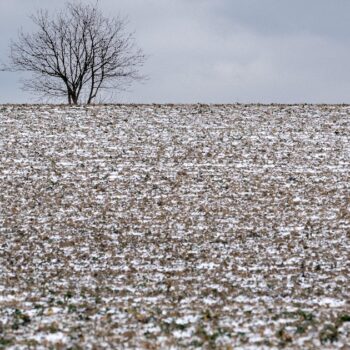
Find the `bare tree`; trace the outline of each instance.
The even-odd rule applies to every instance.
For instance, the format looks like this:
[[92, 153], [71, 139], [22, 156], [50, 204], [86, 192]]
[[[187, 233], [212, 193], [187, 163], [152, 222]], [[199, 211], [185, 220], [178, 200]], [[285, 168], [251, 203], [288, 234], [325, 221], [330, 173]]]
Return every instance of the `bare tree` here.
[[77, 104], [83, 101], [88, 104], [92, 103], [96, 97], [102, 90], [111, 89], [123, 89], [132, 82], [143, 78], [139, 73], [139, 68], [144, 64], [145, 56], [135, 45], [133, 35], [126, 32], [126, 20], [119, 17], [115, 18], [105, 18], [96, 5], [86, 5], [78, 2], [66, 3], [66, 9], [54, 17], [50, 17], [48, 11], [40, 11], [31, 17], [38, 29], [34, 34], [19, 33], [18, 41], [11, 42], [10, 64], [3, 70], [16, 71], [28, 71], [32, 73], [31, 78], [24, 81], [25, 90], [51, 97], [67, 98], [69, 104]]

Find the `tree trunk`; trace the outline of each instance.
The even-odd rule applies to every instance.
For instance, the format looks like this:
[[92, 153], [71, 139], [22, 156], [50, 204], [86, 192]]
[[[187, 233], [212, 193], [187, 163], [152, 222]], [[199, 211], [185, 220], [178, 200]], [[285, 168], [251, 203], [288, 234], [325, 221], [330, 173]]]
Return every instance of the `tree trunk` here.
[[78, 103], [78, 97], [75, 92], [72, 92], [71, 94], [71, 98], [72, 104], [77, 105]]

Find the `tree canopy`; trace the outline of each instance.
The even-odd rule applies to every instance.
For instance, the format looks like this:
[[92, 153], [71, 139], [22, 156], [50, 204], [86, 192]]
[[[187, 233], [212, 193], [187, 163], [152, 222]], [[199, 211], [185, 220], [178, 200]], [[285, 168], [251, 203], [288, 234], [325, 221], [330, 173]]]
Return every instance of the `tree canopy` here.
[[55, 98], [65, 98], [69, 104], [92, 103], [101, 91], [113, 89], [125, 89], [131, 82], [145, 78], [139, 72], [146, 58], [141, 49], [137, 48], [132, 34], [126, 31], [127, 21], [119, 16], [114, 18], [105, 17], [97, 5], [86, 5], [79, 2], [66, 3], [65, 9], [54, 16], [50, 16], [48, 11], [42, 10], [31, 17], [37, 28], [36, 32], [29, 34], [21, 31], [17, 40], [10, 43], [10, 64], [4, 69], [11, 71], [25, 71], [33, 73], [29, 79], [24, 80], [23, 88], [28, 91]]

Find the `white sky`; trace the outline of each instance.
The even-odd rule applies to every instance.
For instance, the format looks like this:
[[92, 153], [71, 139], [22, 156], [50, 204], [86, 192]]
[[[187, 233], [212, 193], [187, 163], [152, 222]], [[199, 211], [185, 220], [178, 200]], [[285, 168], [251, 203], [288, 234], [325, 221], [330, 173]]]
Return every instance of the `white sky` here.
[[[201, 102], [212, 103], [256, 102], [296, 103], [300, 102], [325, 103], [350, 103], [350, 1], [345, 0], [120, 0], [100, 0], [100, 6], [107, 15], [128, 15], [130, 20], [129, 29], [135, 32], [137, 43], [149, 57], [142, 71], [150, 77], [144, 84], [134, 84], [129, 92], [118, 93], [114, 97], [114, 102], [179, 103]], [[32, 32], [33, 26], [27, 17], [37, 9], [46, 8], [53, 11], [64, 6], [64, 2], [55, 2], [51, 0], [0, 0], [0, 61], [7, 61], [9, 40], [15, 39], [19, 28]], [[22, 73], [0, 73], [0, 103], [10, 103], [37, 102], [36, 98], [22, 92], [20, 81]]]

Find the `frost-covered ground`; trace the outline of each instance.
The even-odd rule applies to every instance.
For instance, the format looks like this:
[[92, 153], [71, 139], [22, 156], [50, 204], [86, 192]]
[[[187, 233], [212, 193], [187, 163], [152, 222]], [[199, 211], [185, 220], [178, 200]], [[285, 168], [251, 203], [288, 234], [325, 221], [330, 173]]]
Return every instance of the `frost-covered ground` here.
[[162, 349], [194, 348], [243, 349], [349, 349], [350, 331], [350, 106], [165, 105], [76, 107], [0, 105], [0, 347], [15, 349], [108, 349], [117, 348]]

